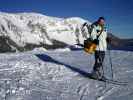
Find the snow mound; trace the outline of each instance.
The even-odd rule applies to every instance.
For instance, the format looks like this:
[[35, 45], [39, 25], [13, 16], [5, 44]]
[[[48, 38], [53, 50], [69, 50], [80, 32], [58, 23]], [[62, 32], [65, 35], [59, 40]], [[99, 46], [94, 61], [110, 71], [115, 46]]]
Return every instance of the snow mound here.
[[60, 52], [70, 52], [71, 51], [70, 48], [63, 48], [61, 49], [57, 49], [53, 51]]

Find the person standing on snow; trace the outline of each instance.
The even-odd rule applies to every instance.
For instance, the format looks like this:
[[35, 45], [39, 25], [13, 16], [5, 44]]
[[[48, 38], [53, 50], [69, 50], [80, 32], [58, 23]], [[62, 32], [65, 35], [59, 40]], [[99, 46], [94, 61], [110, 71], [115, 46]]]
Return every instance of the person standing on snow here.
[[[105, 56], [105, 53], [107, 49], [107, 32], [105, 28], [105, 18], [103, 17], [99, 17], [99, 19], [91, 25], [90, 39], [91, 37], [95, 42], [96, 40], [97, 45], [96, 43], [96, 50], [94, 52], [95, 58], [95, 62], [92, 73], [91, 74], [93, 78], [97, 79], [101, 79], [105, 78], [104, 75], [103, 68], [103, 64]], [[82, 27], [82, 30], [86, 25], [88, 29], [89, 25], [86, 23], [84, 23]]]

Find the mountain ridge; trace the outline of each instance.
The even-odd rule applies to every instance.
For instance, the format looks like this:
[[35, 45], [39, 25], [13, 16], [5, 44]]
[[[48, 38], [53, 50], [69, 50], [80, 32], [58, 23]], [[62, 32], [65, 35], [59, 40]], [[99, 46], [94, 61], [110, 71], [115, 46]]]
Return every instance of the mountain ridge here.
[[[10, 13], [0, 12], [0, 52], [20, 52], [24, 51], [33, 50], [34, 48], [43, 47], [47, 49], [50, 49], [63, 48], [69, 45], [73, 45], [78, 43], [83, 44], [84, 39], [86, 39], [88, 35], [87, 32], [83, 33], [81, 31], [81, 27], [84, 22], [88, 22], [88, 24], [90, 24], [92, 23], [79, 17], [63, 18], [52, 17], [37, 13]], [[109, 37], [114, 41], [110, 44], [116, 47], [121, 45], [118, 44], [122, 42], [127, 45], [133, 44], [132, 43], [132, 41], [127, 39], [121, 39], [117, 37], [110, 33], [109, 32]]]

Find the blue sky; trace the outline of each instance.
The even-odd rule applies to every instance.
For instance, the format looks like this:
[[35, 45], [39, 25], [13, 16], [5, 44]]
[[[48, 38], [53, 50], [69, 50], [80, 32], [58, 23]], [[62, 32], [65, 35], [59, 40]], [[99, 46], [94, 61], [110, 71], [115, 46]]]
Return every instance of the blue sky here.
[[92, 22], [96, 20], [99, 16], [103, 16], [106, 18], [106, 22], [108, 27], [108, 30], [114, 34], [123, 38], [133, 38], [133, 0], [0, 0], [0, 11], [7, 12], [15, 13], [16, 12], [36, 12], [51, 16], [60, 17], [81, 17], [88, 20]]

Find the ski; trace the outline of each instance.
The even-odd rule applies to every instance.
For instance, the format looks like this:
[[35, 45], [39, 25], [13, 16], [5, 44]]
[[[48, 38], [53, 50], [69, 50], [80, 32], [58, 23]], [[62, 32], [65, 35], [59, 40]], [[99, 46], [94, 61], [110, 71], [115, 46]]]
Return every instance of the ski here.
[[128, 85], [128, 82], [123, 82], [111, 79], [103, 78], [105, 79], [97, 79], [93, 77], [89, 72], [88, 75], [85, 76], [88, 77], [90, 79], [103, 82], [111, 84], [120, 85]]
[[97, 80], [108, 83], [118, 85], [128, 85], [128, 82], [123, 82], [115, 80], [109, 79], [97, 79]]
[[91, 73], [87, 73], [83, 72], [83, 73], [78, 76], [80, 76], [93, 80], [104, 82], [110, 84], [119, 85], [123, 85], [124, 86], [128, 85], [128, 82], [124, 82], [111, 79], [106, 78], [102, 79], [98, 79], [93, 77]]
[[122, 86], [127, 85], [128, 85], [128, 82], [123, 82], [115, 80], [109, 79], [93, 79], [96, 80], [101, 81], [107, 83], [117, 85], [124, 85]]

